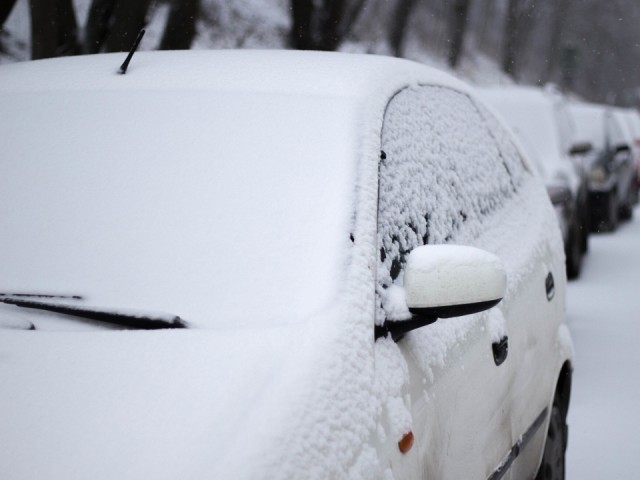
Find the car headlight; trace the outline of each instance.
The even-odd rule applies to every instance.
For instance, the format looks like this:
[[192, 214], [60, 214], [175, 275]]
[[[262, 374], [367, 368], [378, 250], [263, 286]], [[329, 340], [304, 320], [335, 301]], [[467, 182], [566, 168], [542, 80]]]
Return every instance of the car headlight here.
[[601, 166], [594, 166], [591, 170], [589, 176], [590, 180], [595, 183], [603, 183], [606, 181], [607, 177], [607, 173], [605, 169]]

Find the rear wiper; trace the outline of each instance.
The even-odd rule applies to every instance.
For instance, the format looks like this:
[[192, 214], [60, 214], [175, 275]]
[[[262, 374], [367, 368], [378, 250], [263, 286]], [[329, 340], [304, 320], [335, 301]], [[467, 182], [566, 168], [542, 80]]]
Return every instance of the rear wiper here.
[[79, 318], [102, 322], [137, 329], [149, 330], [175, 328], [188, 328], [187, 323], [178, 316], [167, 316], [148, 314], [139, 314], [111, 311], [102, 309], [63, 304], [52, 303], [30, 300], [25, 300], [16, 297], [43, 298], [51, 298], [82, 299], [77, 296], [65, 296], [25, 294], [18, 295], [8, 294], [0, 294], [0, 302], [24, 308], [54, 312]]

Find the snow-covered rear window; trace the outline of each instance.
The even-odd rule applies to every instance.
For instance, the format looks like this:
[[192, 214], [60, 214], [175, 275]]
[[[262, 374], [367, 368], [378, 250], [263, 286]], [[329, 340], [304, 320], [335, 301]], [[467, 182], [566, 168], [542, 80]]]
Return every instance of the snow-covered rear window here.
[[577, 142], [590, 142], [595, 150], [603, 150], [606, 144], [605, 131], [605, 119], [608, 115], [605, 106], [581, 104], [579, 105], [570, 105], [569, 110], [572, 117], [575, 128], [575, 133], [574, 137]]
[[5, 255], [0, 282], [1, 290], [84, 295], [93, 306], [174, 313], [197, 327], [295, 322], [330, 304], [340, 288], [348, 248], [353, 206], [355, 159], [357, 155], [355, 105], [347, 97], [199, 91], [88, 92], [27, 93], [0, 96], [0, 109], [11, 119], [3, 133], [3, 174], [0, 179], [0, 248]]
[[383, 125], [379, 183], [378, 240], [379, 253], [377, 290], [381, 309], [378, 309], [377, 322], [383, 321], [388, 312], [385, 303], [395, 303], [388, 288], [401, 281], [406, 256], [414, 247], [426, 244], [465, 242], [482, 232], [484, 219], [502, 207], [517, 190], [527, 172], [519, 153], [495, 118], [484, 109], [480, 110], [468, 96], [447, 88], [437, 87], [412, 87], [399, 92], [388, 105]]
[[529, 89], [518, 89], [505, 91], [500, 89], [478, 89], [479, 95], [490, 104], [502, 115], [513, 130], [521, 139], [526, 148], [531, 149], [531, 153], [546, 176], [556, 170], [558, 162], [567, 151], [573, 136], [572, 128], [565, 112], [561, 112], [557, 102], [551, 97], [541, 91]]

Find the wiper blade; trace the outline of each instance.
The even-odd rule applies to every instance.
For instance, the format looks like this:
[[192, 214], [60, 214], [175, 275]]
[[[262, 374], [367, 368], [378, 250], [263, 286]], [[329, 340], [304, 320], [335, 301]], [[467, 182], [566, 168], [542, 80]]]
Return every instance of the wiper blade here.
[[61, 295], [51, 294], [29, 293], [0, 293], [0, 297], [7, 297], [30, 298], [35, 298], [58, 299], [83, 300], [83, 297], [79, 295]]
[[[79, 318], [108, 323], [131, 328], [149, 330], [175, 328], [188, 328], [188, 324], [178, 316], [165, 316], [149, 314], [137, 314], [112, 311], [89, 307], [87, 308], [71, 305], [51, 303], [15, 298], [16, 296], [7, 296], [1, 295], [0, 302], [20, 307], [53, 312], [67, 315]], [[51, 298], [60, 298], [55, 296]]]

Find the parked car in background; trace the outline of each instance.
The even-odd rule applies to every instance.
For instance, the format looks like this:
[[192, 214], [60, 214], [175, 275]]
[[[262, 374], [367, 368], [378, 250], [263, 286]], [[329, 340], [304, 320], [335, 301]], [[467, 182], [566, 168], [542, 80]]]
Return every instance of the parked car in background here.
[[627, 121], [626, 112], [606, 106], [586, 103], [572, 103], [569, 108], [575, 127], [575, 142], [589, 142], [594, 149], [583, 159], [589, 168], [589, 187], [591, 214], [591, 223], [593, 231], [614, 231], [617, 227], [619, 220], [631, 218], [635, 192], [632, 147], [633, 139]]
[[637, 204], [639, 200], [640, 184], [640, 114], [636, 108], [630, 108], [625, 110], [627, 122], [632, 140], [631, 149], [634, 161], [634, 172], [633, 197], [633, 202]]
[[114, 72], [123, 58], [115, 53], [0, 66], [0, 108], [6, 117], [0, 185], [0, 248], [4, 255], [0, 286], [0, 462], [3, 479], [321, 479], [562, 478], [572, 371], [571, 337], [565, 322], [565, 268], [561, 234], [544, 185], [506, 129], [466, 85], [438, 71], [408, 61], [368, 55], [282, 51], [139, 52], [124, 76]]
[[579, 277], [583, 255], [588, 249], [589, 221], [588, 184], [586, 168], [581, 160], [573, 157], [584, 154], [589, 148], [587, 144], [573, 144], [573, 127], [563, 98], [555, 92], [531, 87], [497, 87], [478, 89], [479, 95], [493, 106], [504, 118], [506, 122], [520, 138], [523, 145], [528, 151], [544, 179], [551, 200], [555, 208], [563, 236], [566, 255], [566, 267], [569, 278]]

